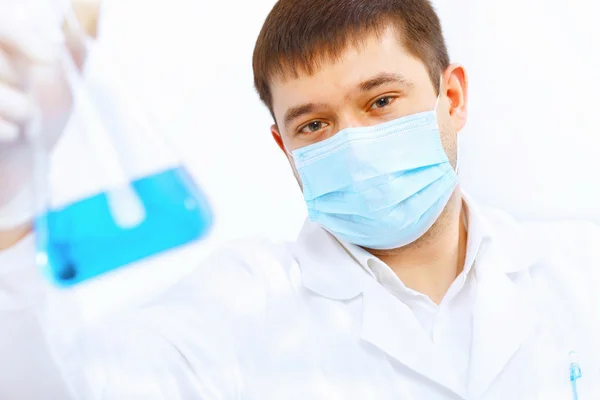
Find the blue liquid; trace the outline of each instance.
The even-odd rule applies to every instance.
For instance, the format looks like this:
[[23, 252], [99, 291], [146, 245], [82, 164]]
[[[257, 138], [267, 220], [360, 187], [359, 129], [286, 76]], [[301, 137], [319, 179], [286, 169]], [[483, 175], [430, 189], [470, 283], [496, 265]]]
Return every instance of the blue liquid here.
[[139, 225], [131, 228], [123, 228], [114, 221], [109, 208], [106, 194], [102, 193], [89, 197], [58, 210], [53, 210], [36, 219], [38, 262], [42, 262], [42, 267], [54, 282], [60, 286], [70, 286], [139, 260], [193, 241], [206, 235], [212, 224], [212, 214], [206, 200], [183, 168], [175, 168], [149, 176], [131, 182], [131, 187], [137, 194], [145, 209], [146, 217]]

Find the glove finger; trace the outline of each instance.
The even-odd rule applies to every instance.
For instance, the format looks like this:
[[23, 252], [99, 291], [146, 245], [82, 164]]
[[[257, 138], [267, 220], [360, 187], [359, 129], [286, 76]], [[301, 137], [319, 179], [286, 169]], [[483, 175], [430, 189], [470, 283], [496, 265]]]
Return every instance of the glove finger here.
[[0, 117], [2, 117], [9, 122], [20, 124], [27, 122], [33, 113], [33, 105], [26, 95], [26, 94], [12, 87], [0, 82]]

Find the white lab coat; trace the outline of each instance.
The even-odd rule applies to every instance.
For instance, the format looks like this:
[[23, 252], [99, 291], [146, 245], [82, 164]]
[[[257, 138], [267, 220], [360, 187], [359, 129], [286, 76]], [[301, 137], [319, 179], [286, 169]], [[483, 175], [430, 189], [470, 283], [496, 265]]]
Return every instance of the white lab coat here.
[[470, 212], [476, 214], [484, 229], [485, 240], [475, 265], [477, 295], [473, 311], [473, 336], [468, 386], [459, 387], [450, 370], [441, 367], [408, 308], [373, 279], [330, 234], [308, 221], [296, 243], [282, 246], [259, 240], [241, 242], [219, 253], [153, 304], [82, 333], [67, 345], [78, 350], [68, 366], [70, 379], [88, 383], [97, 399], [258, 399], [262, 400], [407, 399], [477, 399], [488, 400], [571, 399], [569, 352], [576, 351], [583, 375], [578, 381], [579, 400], [595, 399], [600, 397], [600, 273], [600, 230], [594, 225], [579, 222], [536, 224], [519, 224], [499, 211], [481, 211], [472, 205]]
[[40, 400], [49, 398], [64, 400], [73, 398], [52, 353], [48, 341], [46, 319], [48, 315], [46, 306], [50, 297], [55, 291], [34, 266], [35, 253], [33, 243], [33, 237], [29, 236], [10, 249], [0, 253], [0, 400]]

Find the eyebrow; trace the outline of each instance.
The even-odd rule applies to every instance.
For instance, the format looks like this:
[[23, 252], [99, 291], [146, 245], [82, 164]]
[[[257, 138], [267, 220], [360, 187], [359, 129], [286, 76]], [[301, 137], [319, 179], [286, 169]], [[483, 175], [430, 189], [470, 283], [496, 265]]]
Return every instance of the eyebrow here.
[[370, 79], [363, 82], [359, 84], [359, 89], [362, 91], [369, 91], [384, 85], [392, 83], [397, 84], [407, 89], [410, 89], [414, 87], [413, 82], [403, 76], [399, 74], [393, 73], [381, 73]]
[[293, 107], [287, 110], [284, 117], [284, 125], [287, 129], [292, 122], [300, 117], [314, 112], [315, 110], [326, 107], [326, 105], [321, 103], [320, 104], [314, 103], [309, 103]]

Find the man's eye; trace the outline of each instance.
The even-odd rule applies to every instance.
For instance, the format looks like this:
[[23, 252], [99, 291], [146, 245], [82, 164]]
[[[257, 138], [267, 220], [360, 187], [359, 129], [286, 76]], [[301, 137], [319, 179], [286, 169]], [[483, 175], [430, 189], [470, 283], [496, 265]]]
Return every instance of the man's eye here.
[[371, 106], [371, 110], [383, 108], [387, 106], [393, 102], [394, 98], [395, 97], [388, 96], [386, 97], [382, 97], [376, 100]]
[[303, 126], [300, 130], [300, 132], [305, 133], [313, 133], [318, 131], [322, 129], [327, 126], [327, 124], [323, 122], [319, 121], [313, 121]]

